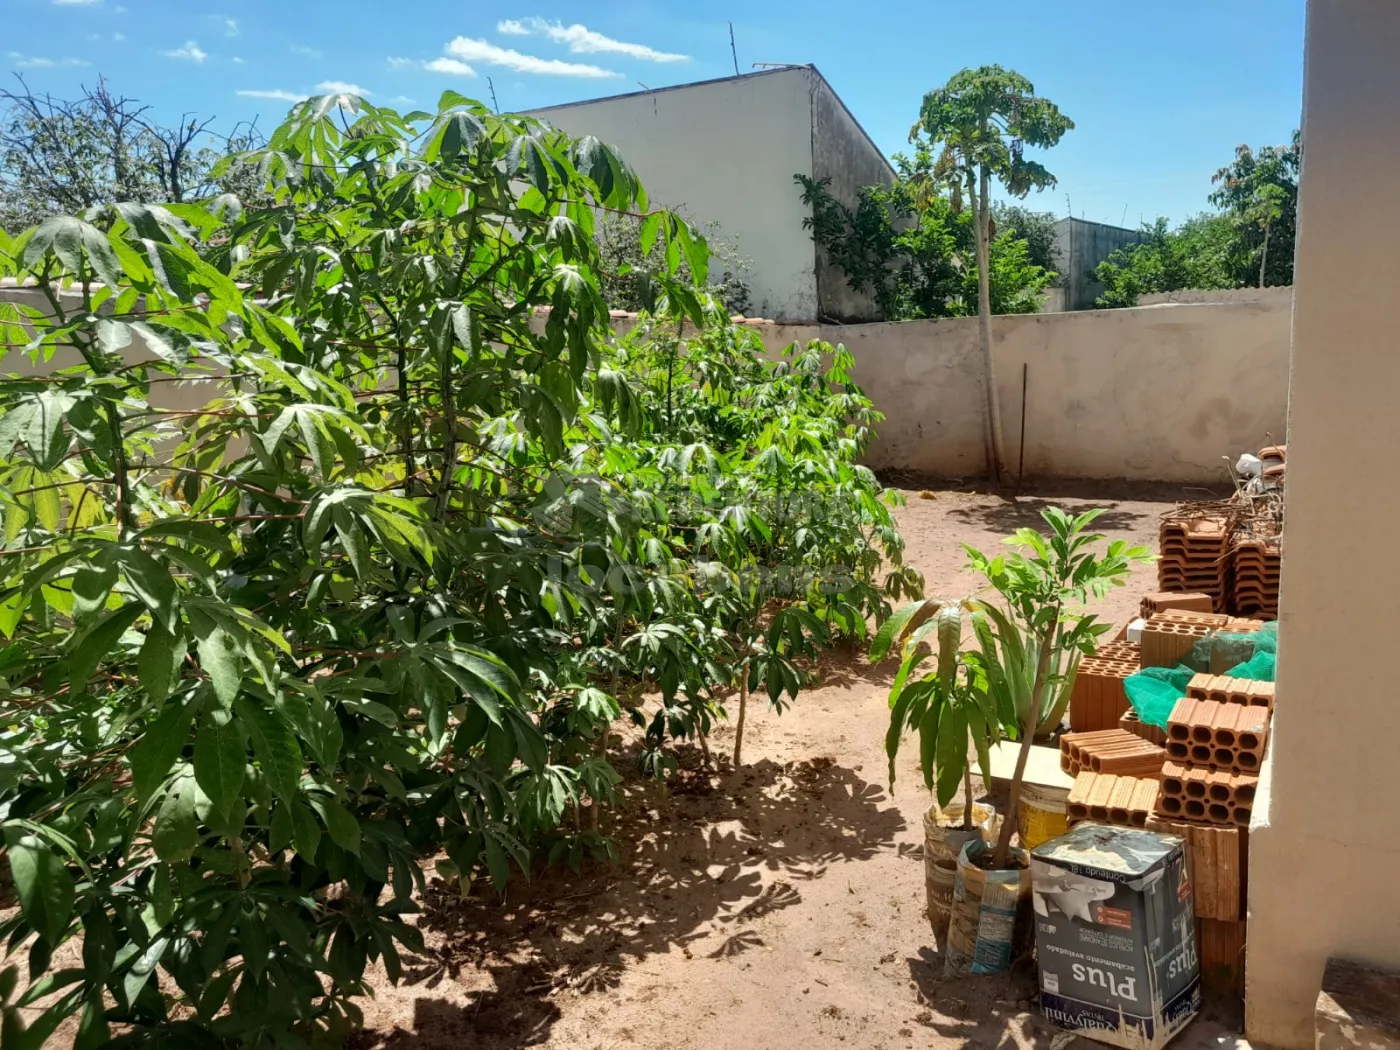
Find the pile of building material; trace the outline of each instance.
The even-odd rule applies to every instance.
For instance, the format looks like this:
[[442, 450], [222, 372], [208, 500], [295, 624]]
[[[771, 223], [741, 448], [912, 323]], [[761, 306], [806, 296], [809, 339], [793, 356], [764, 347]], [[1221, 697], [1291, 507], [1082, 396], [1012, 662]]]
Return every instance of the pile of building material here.
[[1234, 526], [1234, 508], [1215, 509], [1209, 505], [1191, 504], [1176, 508], [1162, 519], [1159, 536], [1158, 582], [1161, 590], [1205, 594], [1210, 598], [1213, 612], [1225, 612], [1229, 601], [1228, 577], [1230, 541]]
[[1187, 696], [1178, 701], [1168, 721], [1166, 747], [1169, 758], [1163, 769], [1155, 816], [1148, 821], [1148, 828], [1185, 836], [1188, 841], [1197, 901], [1198, 946], [1205, 982], [1239, 994], [1243, 989], [1248, 831], [1258, 785], [1258, 772], [1267, 749], [1275, 694], [1273, 682], [1257, 682], [1199, 673], [1188, 686]]
[[1173, 667], [1181, 663], [1192, 651], [1198, 641], [1213, 634], [1251, 634], [1260, 630], [1265, 621], [1251, 618], [1230, 616], [1225, 614], [1169, 610], [1149, 616], [1143, 626], [1140, 653], [1141, 667]]
[[1160, 783], [1155, 777], [1138, 777], [1108, 773], [1081, 772], [1076, 778], [1068, 799], [1067, 816], [1070, 825], [1086, 820], [1123, 826], [1145, 827], [1153, 814]]
[[[1282, 551], [1284, 481], [1286, 474], [1286, 445], [1261, 448], [1257, 456], [1245, 455], [1236, 466], [1236, 494], [1228, 500], [1180, 504], [1162, 518], [1160, 529], [1159, 587], [1164, 591], [1203, 594], [1212, 602], [1209, 611], [1276, 619]], [[1177, 604], [1144, 609], [1144, 615], [1167, 609], [1201, 608]]]
[[1092, 657], [1081, 658], [1070, 700], [1070, 727], [1073, 732], [1087, 732], [1117, 727], [1120, 717], [1130, 709], [1123, 683], [1125, 679], [1142, 668], [1141, 649], [1138, 644], [1125, 641], [1115, 641], [1100, 646]]
[[1060, 738], [1061, 756], [1061, 767], [1068, 775], [1077, 777], [1081, 772], [1108, 773], [1130, 776], [1155, 776], [1159, 774], [1166, 758], [1164, 749], [1122, 729], [1115, 728], [1101, 731], [1065, 734]]

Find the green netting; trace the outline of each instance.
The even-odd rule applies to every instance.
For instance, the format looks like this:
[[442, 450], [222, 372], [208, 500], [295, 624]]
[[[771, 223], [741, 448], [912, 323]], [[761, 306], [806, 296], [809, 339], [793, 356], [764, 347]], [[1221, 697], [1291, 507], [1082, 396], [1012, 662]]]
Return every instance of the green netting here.
[[1247, 679], [1257, 681], [1275, 681], [1276, 654], [1271, 651], [1256, 651], [1255, 655], [1249, 660], [1234, 667], [1226, 672], [1230, 677]]
[[1175, 702], [1185, 695], [1190, 680], [1197, 673], [1208, 673], [1258, 681], [1274, 681], [1277, 644], [1277, 623], [1270, 621], [1257, 632], [1247, 634], [1215, 633], [1199, 640], [1183, 663], [1173, 668], [1153, 667], [1145, 668], [1125, 680], [1125, 690], [1129, 701], [1141, 722], [1165, 728]]
[[1141, 722], [1165, 729], [1171, 712], [1177, 700], [1185, 695], [1187, 686], [1197, 672], [1186, 666], [1179, 666], [1174, 668], [1148, 667], [1126, 678], [1124, 684], [1128, 699]]

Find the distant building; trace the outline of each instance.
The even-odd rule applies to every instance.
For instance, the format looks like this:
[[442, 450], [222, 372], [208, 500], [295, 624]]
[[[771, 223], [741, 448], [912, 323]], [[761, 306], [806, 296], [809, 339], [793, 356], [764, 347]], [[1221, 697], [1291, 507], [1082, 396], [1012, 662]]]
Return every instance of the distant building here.
[[803, 204], [795, 174], [830, 179], [829, 190], [841, 202], [854, 205], [860, 187], [895, 181], [893, 168], [814, 66], [789, 67], [533, 110], [532, 114], [571, 134], [589, 134], [617, 147], [637, 172], [653, 203], [678, 210], [698, 224], [713, 222], [751, 264], [747, 278], [754, 315], [785, 322], [879, 320], [872, 296], [853, 293], [841, 271], [828, 263], [802, 222], [811, 212]]
[[1055, 228], [1054, 257], [1059, 277], [1056, 284], [1063, 289], [1063, 311], [1094, 309], [1095, 300], [1106, 290], [1102, 284], [1093, 280], [1092, 273], [1096, 266], [1107, 259], [1114, 251], [1144, 239], [1141, 231], [1071, 217], [1057, 221]]

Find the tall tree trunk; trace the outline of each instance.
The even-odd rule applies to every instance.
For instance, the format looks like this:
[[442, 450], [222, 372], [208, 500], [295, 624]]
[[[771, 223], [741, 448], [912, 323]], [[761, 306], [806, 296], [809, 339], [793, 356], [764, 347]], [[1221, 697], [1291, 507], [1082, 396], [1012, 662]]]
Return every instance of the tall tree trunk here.
[[741, 759], [748, 693], [748, 670], [745, 666], [741, 679], [740, 689], [739, 712], [736, 724], [736, 732], [733, 756], [733, 763], [736, 769], [741, 766]]
[[1266, 222], [1264, 228], [1264, 236], [1261, 260], [1259, 283], [1261, 289], [1265, 287], [1265, 276], [1267, 263], [1270, 223]]
[[1001, 483], [1005, 475], [1001, 413], [992, 341], [989, 262], [990, 208], [989, 194], [990, 173], [986, 165], [981, 166], [975, 206], [975, 222], [978, 274], [979, 323], [979, 344], [982, 357], [986, 404], [985, 419], [985, 444], [989, 475], [996, 483]]

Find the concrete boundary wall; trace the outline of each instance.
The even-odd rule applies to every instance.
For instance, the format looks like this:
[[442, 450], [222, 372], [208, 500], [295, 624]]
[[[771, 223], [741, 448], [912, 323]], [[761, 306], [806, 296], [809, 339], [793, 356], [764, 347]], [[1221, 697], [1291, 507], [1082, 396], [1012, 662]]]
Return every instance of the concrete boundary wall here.
[[[1164, 305], [1133, 309], [996, 317], [992, 326], [1009, 468], [1017, 470], [1024, 421], [1024, 463], [1027, 476], [1216, 483], [1225, 480], [1224, 456], [1285, 440], [1291, 296], [1274, 295], [1260, 302]], [[954, 478], [984, 475], [982, 371], [975, 318], [853, 325], [756, 325], [771, 354], [792, 343], [816, 339], [845, 344], [856, 356], [855, 378], [886, 417], [867, 456], [868, 465]], [[167, 384], [160, 394], [167, 407], [195, 407], [209, 395], [210, 380], [191, 384]], [[26, 354], [12, 353], [0, 366], [0, 372], [34, 372]], [[0, 301], [36, 301], [34, 289], [0, 288]], [[76, 362], [62, 352], [40, 372]], [[134, 342], [127, 352], [139, 356], [145, 350]]]
[[[1285, 440], [1291, 301], [1279, 298], [1265, 302], [1158, 306], [1147, 308], [996, 317], [993, 323], [995, 361], [1002, 406], [1005, 449], [1010, 469], [1017, 470], [1024, 417], [1024, 469], [1028, 476], [1218, 483], [1226, 478], [1223, 457]], [[820, 328], [824, 340], [843, 343], [856, 354], [856, 378], [887, 418], [867, 459], [873, 468], [901, 468], [956, 478], [985, 473], [982, 437], [982, 372], [975, 317], [941, 320]]]

